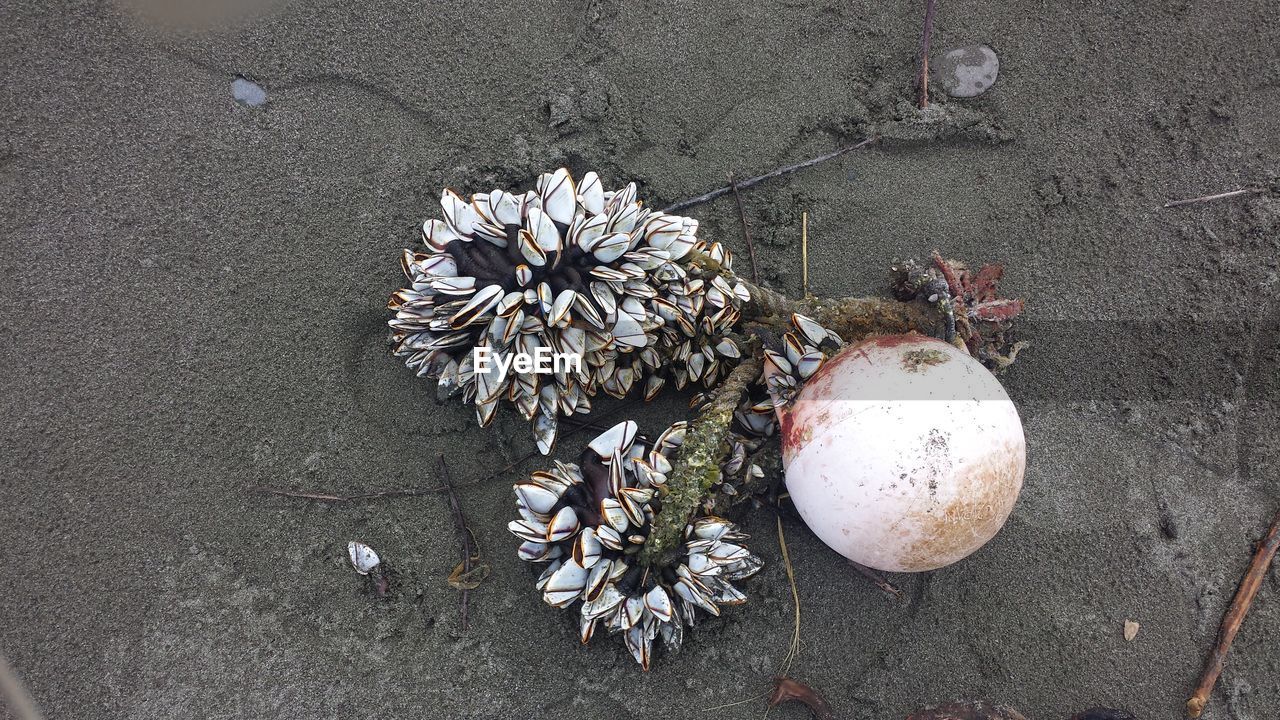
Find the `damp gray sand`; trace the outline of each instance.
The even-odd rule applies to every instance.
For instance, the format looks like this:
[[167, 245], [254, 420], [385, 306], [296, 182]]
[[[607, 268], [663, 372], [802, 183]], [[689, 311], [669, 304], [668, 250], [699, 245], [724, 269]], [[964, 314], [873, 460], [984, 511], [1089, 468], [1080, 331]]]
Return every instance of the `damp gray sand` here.
[[[793, 612], [770, 513], [746, 521], [766, 570], [742, 586], [752, 601], [698, 627], [679, 656], [659, 656], [647, 675], [608, 637], [581, 648], [569, 617], [542, 604], [504, 526], [513, 513], [509, 482], [493, 481], [458, 491], [493, 574], [470, 595], [470, 631], [460, 630], [458, 593], [445, 582], [459, 555], [449, 508], [439, 495], [333, 505], [250, 494], [259, 485], [356, 494], [436, 482], [436, 453], [446, 452], [459, 485], [507, 464], [533, 448], [527, 426], [505, 413], [484, 432], [462, 405], [434, 405], [432, 389], [387, 355], [384, 301], [401, 282], [398, 258], [446, 186], [473, 191], [518, 185], [559, 164], [638, 182], [644, 199], [660, 206], [857, 141], [873, 126], [909, 119], [922, 7], [884, 2], [489, 4], [286, 5], [219, 32], [159, 31], [114, 3], [65, 7], [15, 0], [0, 10], [6, 84], [0, 99], [0, 259], [2, 434], [0, 445], [0, 647], [48, 718], [762, 717], [760, 701], [707, 710], [762, 694], [788, 649]], [[808, 211], [811, 288], [825, 295], [881, 292], [889, 263], [940, 247], [948, 256], [1007, 264], [1006, 292], [1028, 299], [1027, 333], [1035, 342], [1004, 379], [1029, 433], [1026, 487], [1005, 531], [971, 559], [932, 574], [894, 577], [905, 598], [893, 602], [792, 520], [785, 526], [803, 608], [802, 651], [790, 672], [825, 692], [841, 718], [886, 720], [955, 696], [986, 696], [1048, 720], [1094, 705], [1124, 706], [1144, 718], [1177, 718], [1225, 607], [1277, 499], [1277, 266], [1280, 207], [1269, 195], [1160, 211], [1163, 202], [1262, 183], [1276, 167], [1280, 6], [1265, 0], [1220, 4], [1058, 4], [941, 2], [932, 45], [940, 51], [982, 41], [1000, 52], [999, 82], [972, 101], [935, 94], [934, 105], [1002, 142], [955, 133], [881, 144], [743, 193], [764, 279], [782, 291], [800, 291], [800, 212]], [[1275, 656], [1280, 592], [1273, 573], [1244, 625], [1207, 717], [1268, 720], [1280, 715]], [[347, 541], [366, 541], [396, 573], [389, 597], [377, 600], [347, 562]], [[690, 210], [708, 235], [744, 251], [732, 197]], [[242, 72], [271, 92], [266, 109], [238, 105], [227, 84]], [[675, 395], [633, 414], [650, 433], [687, 406]], [[1142, 624], [1132, 642], [1122, 637], [1126, 619]]]

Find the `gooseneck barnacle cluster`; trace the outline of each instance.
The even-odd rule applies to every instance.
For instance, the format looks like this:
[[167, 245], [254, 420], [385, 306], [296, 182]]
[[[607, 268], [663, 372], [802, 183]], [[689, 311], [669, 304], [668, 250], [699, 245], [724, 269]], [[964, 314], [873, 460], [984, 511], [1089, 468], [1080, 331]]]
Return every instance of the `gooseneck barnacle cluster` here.
[[[762, 467], [776, 468], [778, 419], [806, 383], [842, 346], [879, 333], [923, 333], [948, 340], [993, 368], [1006, 366], [1022, 346], [1011, 329], [1023, 303], [997, 297], [998, 265], [973, 270], [935, 254], [930, 264], [903, 263], [893, 268], [892, 285], [896, 298], [790, 298], [737, 277], [727, 248], [699, 237], [697, 220], [644, 208], [633, 183], [607, 192], [594, 172], [576, 181], [563, 169], [540, 176], [533, 191], [495, 190], [466, 197], [445, 189], [441, 217], [424, 222], [421, 248], [401, 255], [407, 285], [391, 297], [394, 352], [420, 375], [436, 380], [440, 400], [459, 395], [474, 406], [481, 427], [490, 423], [504, 400], [532, 423], [539, 451], [552, 452], [561, 417], [589, 412], [598, 391], [620, 398], [636, 391], [649, 401], [669, 384], [679, 389], [695, 382], [706, 389], [693, 397], [694, 419], [674, 423], [650, 443], [629, 419], [596, 436], [572, 463], [559, 461], [514, 485], [517, 518], [508, 528], [520, 541], [519, 558], [545, 566], [535, 584], [546, 604], [575, 611], [584, 644], [600, 629], [621, 635], [633, 658], [648, 669], [657, 638], [676, 648], [698, 618], [747, 600], [734, 584], [755, 574], [763, 564], [744, 544], [747, 536], [721, 514], [746, 499], [770, 496], [771, 478]], [[541, 348], [581, 358], [580, 366], [543, 372], [510, 362], [516, 355], [534, 356]], [[496, 360], [483, 366], [474, 359], [479, 348]]]
[[[619, 190], [605, 191], [596, 173], [588, 173], [577, 184], [565, 168], [540, 177], [534, 190], [516, 194], [497, 189], [465, 199], [447, 188], [441, 197], [442, 219], [427, 219], [422, 228], [423, 249], [403, 252], [401, 264], [409, 284], [391, 298], [394, 352], [420, 375], [436, 379], [441, 397], [459, 394], [475, 406], [479, 425], [489, 425], [500, 402], [507, 399], [533, 426], [540, 450], [549, 453], [556, 439], [559, 417], [591, 411], [591, 398], [599, 391], [621, 398], [637, 386], [650, 399], [669, 381], [679, 388], [693, 381], [712, 386], [737, 357], [738, 349], [724, 334], [739, 321], [741, 303], [750, 296], [744, 284], [731, 281], [732, 256], [722, 245], [697, 238], [697, 220], [650, 210], [637, 200], [634, 182]], [[535, 356], [541, 348], [582, 359], [578, 367], [549, 374], [510, 371], [507, 356]], [[498, 360], [477, 371], [472, 350], [481, 347]], [[688, 262], [692, 256], [713, 258], [717, 269], [711, 271]]]

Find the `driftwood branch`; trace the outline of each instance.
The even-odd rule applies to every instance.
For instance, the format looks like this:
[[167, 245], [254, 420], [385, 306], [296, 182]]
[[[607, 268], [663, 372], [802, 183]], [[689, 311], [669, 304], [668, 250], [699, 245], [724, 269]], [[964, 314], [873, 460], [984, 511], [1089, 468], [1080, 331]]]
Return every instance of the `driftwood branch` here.
[[720, 480], [720, 462], [729, 449], [729, 427], [736, 409], [748, 386], [761, 374], [761, 360], [753, 354], [736, 366], [714, 391], [714, 395], [702, 413], [689, 427], [665, 486], [661, 510], [656, 517], [641, 554], [644, 564], [659, 564], [667, 553], [679, 547], [686, 524], [710, 489]]
[[1186, 704], [1189, 717], [1196, 718], [1200, 716], [1225, 665], [1228, 653], [1254, 598], [1259, 590], [1280, 547], [1280, 512], [1276, 513], [1267, 533], [1259, 544], [1251, 562], [1221, 623], [1215, 644], [1210, 654], [1198, 686]]
[[947, 323], [944, 309], [936, 304], [874, 297], [820, 298], [792, 299], [778, 292], [751, 282], [726, 270], [705, 255], [692, 258], [692, 263], [710, 274], [721, 273], [732, 281], [744, 283], [751, 297], [743, 306], [742, 318], [747, 321], [782, 327], [789, 323], [792, 313], [806, 315], [840, 335], [847, 342], [853, 342], [874, 334], [896, 334], [912, 332], [940, 335]]

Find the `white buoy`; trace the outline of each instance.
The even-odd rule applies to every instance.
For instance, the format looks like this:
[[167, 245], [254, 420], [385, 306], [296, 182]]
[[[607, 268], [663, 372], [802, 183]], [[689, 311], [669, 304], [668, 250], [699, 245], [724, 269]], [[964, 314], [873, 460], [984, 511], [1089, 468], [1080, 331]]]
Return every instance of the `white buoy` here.
[[997, 534], [1012, 510], [1021, 487], [1025, 466], [1025, 439], [1017, 410], [996, 378], [974, 358], [948, 343], [918, 334], [875, 337], [845, 349], [823, 365], [789, 407], [779, 411], [786, 482], [791, 499], [808, 526], [828, 545], [852, 561], [884, 571], [913, 572], [937, 569], [970, 555]]

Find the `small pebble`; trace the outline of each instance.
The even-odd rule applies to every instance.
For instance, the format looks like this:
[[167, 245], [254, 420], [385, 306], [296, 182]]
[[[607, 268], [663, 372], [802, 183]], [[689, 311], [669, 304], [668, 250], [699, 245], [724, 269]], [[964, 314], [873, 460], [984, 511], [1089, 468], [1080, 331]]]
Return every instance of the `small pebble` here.
[[237, 77], [232, 81], [231, 86], [232, 93], [235, 100], [251, 107], [259, 107], [265, 104], [267, 100], [267, 93], [261, 86], [243, 77]]
[[963, 98], [974, 97], [982, 94], [996, 82], [999, 70], [999, 60], [994, 50], [985, 45], [972, 45], [947, 51], [935, 65], [935, 80], [950, 96]]

